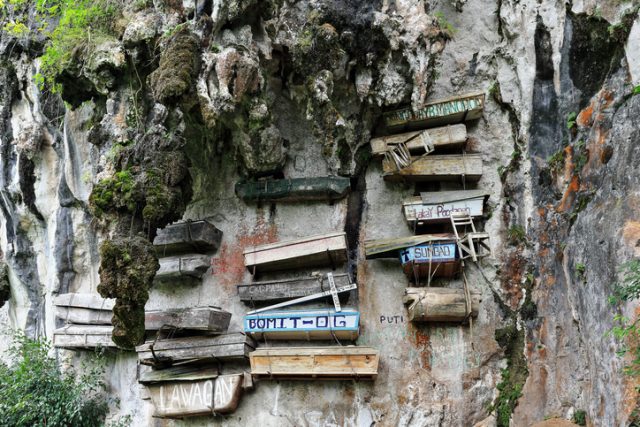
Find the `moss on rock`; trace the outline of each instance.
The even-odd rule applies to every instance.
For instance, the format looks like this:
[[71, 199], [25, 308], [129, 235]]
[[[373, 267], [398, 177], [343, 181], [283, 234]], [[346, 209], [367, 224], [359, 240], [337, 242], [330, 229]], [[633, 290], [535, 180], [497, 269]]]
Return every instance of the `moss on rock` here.
[[155, 99], [163, 103], [176, 100], [190, 90], [197, 75], [199, 67], [199, 53], [200, 44], [198, 40], [186, 27], [182, 27], [169, 37], [166, 48], [163, 51], [160, 57], [159, 66], [149, 77], [150, 85]]
[[8, 276], [8, 267], [4, 261], [0, 261], [0, 306], [1, 308], [8, 299], [9, 299], [11, 294], [10, 289], [10, 284]]
[[100, 280], [98, 291], [104, 298], [116, 298], [112, 323], [114, 325], [113, 340], [120, 347], [130, 349], [141, 343], [144, 338], [144, 307], [148, 298], [148, 291], [152, 284], [154, 276], [159, 268], [159, 263], [153, 247], [150, 241], [140, 236], [129, 238], [118, 238], [111, 240], [107, 240], [100, 246], [100, 255], [101, 261], [99, 270]]

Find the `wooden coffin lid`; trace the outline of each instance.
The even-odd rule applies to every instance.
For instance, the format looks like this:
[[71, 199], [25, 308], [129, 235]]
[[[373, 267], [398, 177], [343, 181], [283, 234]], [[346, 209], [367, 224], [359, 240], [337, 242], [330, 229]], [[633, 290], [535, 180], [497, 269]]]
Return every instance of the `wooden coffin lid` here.
[[213, 336], [197, 336], [166, 339], [162, 339], [155, 342], [149, 341], [135, 348], [137, 352], [146, 352], [151, 350], [152, 344], [154, 351], [185, 349], [199, 347], [220, 346], [238, 344], [245, 344], [253, 348], [257, 347], [255, 341], [249, 336], [241, 332], [232, 333]]
[[150, 384], [166, 382], [183, 381], [193, 381], [217, 378], [219, 375], [219, 371], [217, 366], [206, 366], [190, 364], [184, 364], [170, 367], [165, 369], [148, 369], [140, 373], [139, 383], [144, 384]]
[[72, 307], [111, 311], [113, 308], [115, 303], [115, 299], [106, 299], [96, 293], [69, 293], [65, 294], [61, 294], [54, 297], [54, 305], [64, 307]]
[[321, 234], [309, 236], [297, 239], [278, 242], [256, 246], [250, 247], [244, 250], [243, 254], [245, 255], [256, 252], [267, 251], [272, 249], [276, 249], [283, 248], [289, 246], [293, 246], [305, 243], [329, 239], [342, 236], [345, 242], [345, 248], [346, 246], [346, 232], [334, 232], [336, 233]]
[[396, 238], [369, 240], [365, 241], [365, 249], [366, 259], [389, 258], [398, 258], [398, 251], [409, 247], [431, 243], [446, 243], [457, 242], [454, 234], [441, 233], [443, 234], [429, 234]]

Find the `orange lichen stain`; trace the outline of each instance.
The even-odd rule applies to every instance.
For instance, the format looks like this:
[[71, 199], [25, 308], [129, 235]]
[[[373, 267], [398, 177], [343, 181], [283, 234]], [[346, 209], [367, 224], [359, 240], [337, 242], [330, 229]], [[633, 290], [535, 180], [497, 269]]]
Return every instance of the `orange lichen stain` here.
[[409, 322], [407, 324], [407, 331], [408, 335], [411, 339], [412, 343], [420, 353], [420, 366], [424, 369], [431, 370], [431, 357], [432, 355], [430, 342], [430, 336], [419, 327], [415, 326]]
[[592, 118], [594, 110], [594, 101], [592, 101], [591, 104], [581, 111], [578, 115], [576, 119], [576, 123], [581, 127], [589, 127], [592, 123]]
[[556, 283], [556, 277], [553, 275], [544, 275], [545, 279], [544, 281], [545, 285], [549, 287], [555, 285]]
[[241, 227], [239, 231], [236, 235], [234, 243], [222, 243], [218, 256], [212, 260], [212, 274], [218, 278], [220, 284], [226, 287], [235, 285], [241, 282], [245, 273], [244, 257], [243, 252], [246, 248], [269, 243], [274, 243], [277, 239], [277, 228], [275, 224], [266, 222], [263, 216], [259, 216], [258, 221], [250, 232], [246, 227]]
[[569, 182], [574, 172], [574, 167], [572, 159], [573, 159], [573, 146], [568, 146], [564, 148], [564, 156], [565, 160], [564, 169], [564, 180]]
[[538, 207], [538, 213], [541, 218], [545, 217], [547, 211], [545, 207]]
[[578, 176], [573, 176], [569, 184], [566, 189], [560, 204], [555, 210], [560, 213], [568, 211], [571, 207], [575, 199], [576, 192], [580, 190], [580, 180]]
[[515, 310], [518, 306], [523, 296], [523, 292], [521, 286], [527, 264], [526, 260], [518, 250], [510, 253], [505, 261], [505, 269], [501, 271], [500, 277], [502, 285], [502, 288], [507, 296], [505, 303], [509, 305], [511, 309]]
[[625, 243], [628, 247], [633, 248], [635, 256], [640, 256], [640, 222], [634, 221], [627, 221], [623, 228], [623, 239]]

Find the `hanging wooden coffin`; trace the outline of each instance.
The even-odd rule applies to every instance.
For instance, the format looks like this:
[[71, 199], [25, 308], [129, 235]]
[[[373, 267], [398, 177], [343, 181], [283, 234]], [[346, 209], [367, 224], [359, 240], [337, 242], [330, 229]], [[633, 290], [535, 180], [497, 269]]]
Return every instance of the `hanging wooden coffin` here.
[[414, 246], [419, 246], [441, 244], [447, 244], [456, 242], [456, 238], [454, 234], [446, 233], [441, 233], [437, 234], [430, 234], [418, 235], [396, 238], [365, 240], [365, 253], [366, 259], [391, 258], [397, 258], [399, 253], [407, 248]]
[[340, 199], [346, 196], [350, 189], [350, 178], [330, 176], [328, 177], [317, 177], [282, 179], [276, 180], [270, 179], [251, 182], [237, 183], [235, 187], [236, 194], [241, 198], [246, 201], [289, 202], [324, 200], [330, 201]]
[[448, 243], [432, 243], [424, 245], [413, 246], [402, 250], [399, 252], [403, 270], [407, 276], [411, 279], [416, 277], [421, 278], [435, 277], [450, 278], [459, 273], [461, 265], [460, 260], [456, 258], [456, 244], [452, 242]]
[[191, 365], [184, 365], [161, 370], [155, 370], [142, 375], [139, 381], [148, 387], [155, 410], [154, 417], [165, 418], [179, 418], [191, 416], [233, 413], [236, 409], [242, 393], [244, 374], [219, 375], [217, 369]]
[[192, 281], [200, 279], [208, 269], [211, 263], [211, 258], [206, 255], [192, 254], [194, 255], [188, 255], [165, 257], [159, 259], [160, 267], [154, 279], [157, 282], [172, 282]]
[[190, 221], [173, 224], [159, 230], [153, 243], [157, 253], [162, 257], [176, 253], [193, 252], [201, 253], [214, 252], [219, 248], [222, 236], [222, 232], [212, 224], [205, 220]]
[[[247, 303], [256, 302], [278, 302], [307, 296], [320, 293], [329, 289], [329, 285], [326, 275], [317, 275], [299, 279], [278, 280], [272, 281], [262, 281], [245, 284], [241, 284], [237, 286], [240, 300]], [[349, 285], [350, 281], [348, 274], [334, 274], [335, 283], [337, 287], [343, 287]]]
[[484, 204], [489, 195], [488, 193], [482, 190], [461, 190], [459, 191], [445, 191], [421, 193], [421, 196], [408, 199], [403, 202], [403, 209], [406, 220], [410, 226], [426, 224], [450, 222], [450, 217], [452, 213], [466, 213], [472, 217], [479, 217], [483, 215]]
[[105, 299], [98, 294], [90, 293], [83, 294], [75, 293], [57, 295], [54, 299], [56, 317], [68, 323], [76, 324], [97, 325], [111, 325], [111, 320], [113, 315], [112, 311], [115, 301], [114, 299]]
[[256, 345], [253, 339], [243, 333], [231, 333], [217, 336], [198, 336], [168, 339], [162, 339], [155, 342], [148, 342], [136, 348], [140, 363], [148, 365], [155, 365], [192, 360], [204, 361], [209, 360], [225, 360], [244, 359], [255, 349]]
[[385, 113], [383, 116], [386, 127], [390, 132], [395, 133], [403, 130], [427, 128], [477, 119], [482, 116], [485, 98], [484, 93], [474, 93], [433, 101], [428, 103], [423, 107], [415, 111], [410, 107]]
[[418, 158], [413, 156], [411, 165], [404, 168], [398, 168], [395, 163], [383, 159], [383, 171], [384, 179], [388, 181], [423, 181], [462, 180], [463, 176], [466, 182], [476, 182], [481, 178], [483, 169], [482, 154], [452, 154], [448, 155], [431, 155]]
[[55, 347], [71, 349], [84, 349], [107, 348], [117, 348], [116, 344], [112, 341], [113, 326], [99, 325], [69, 325], [55, 330], [53, 336], [53, 343]]
[[244, 331], [257, 339], [310, 340], [354, 340], [358, 337], [359, 329], [359, 312], [352, 309], [343, 309], [338, 313], [334, 309], [306, 310], [272, 311], [244, 316]]
[[393, 150], [399, 145], [404, 144], [411, 153], [421, 153], [425, 151], [425, 143], [431, 143], [436, 150], [460, 148], [465, 144], [467, 137], [467, 130], [463, 123], [454, 125], [436, 128], [386, 136], [371, 139], [371, 146], [373, 155], [381, 156], [388, 152]]
[[408, 306], [407, 308], [410, 320], [418, 322], [460, 322], [464, 321], [469, 317], [477, 317], [481, 301], [480, 294], [476, 292], [470, 292], [470, 307], [468, 306], [466, 297], [463, 289], [455, 289], [435, 287], [427, 288], [407, 288], [403, 300], [404, 304]]
[[311, 236], [299, 239], [252, 247], [244, 250], [244, 259], [245, 265], [250, 272], [256, 272], [320, 266], [340, 265], [347, 260], [347, 247], [346, 236], [344, 232]]
[[269, 379], [375, 379], [378, 372], [379, 355], [378, 351], [370, 347], [352, 346], [334, 346], [330, 347], [286, 347], [260, 348], [250, 354], [251, 372], [254, 377]]
[[145, 330], [158, 330], [162, 328], [208, 331], [215, 333], [222, 333], [227, 331], [230, 321], [231, 313], [220, 309], [216, 307], [199, 307], [195, 308], [191, 308], [167, 310], [157, 310], [145, 312]]

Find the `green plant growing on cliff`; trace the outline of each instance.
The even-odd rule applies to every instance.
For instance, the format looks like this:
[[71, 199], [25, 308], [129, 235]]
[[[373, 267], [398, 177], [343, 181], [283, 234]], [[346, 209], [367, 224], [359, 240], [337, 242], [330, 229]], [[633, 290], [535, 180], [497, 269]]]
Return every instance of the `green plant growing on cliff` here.
[[2, 425], [19, 426], [103, 426], [108, 409], [108, 402], [104, 394], [105, 386], [104, 377], [104, 362], [99, 354], [91, 363], [83, 366], [79, 373], [72, 369], [63, 371], [59, 368], [55, 358], [49, 356], [50, 345], [42, 339], [31, 339], [17, 332], [7, 353], [9, 364], [0, 363], [0, 417]]
[[452, 38], [457, 31], [452, 24], [448, 21], [446, 19], [443, 12], [438, 11], [433, 14], [437, 23], [440, 28], [442, 33], [448, 38]]
[[514, 225], [508, 229], [507, 234], [509, 240], [515, 245], [526, 242], [526, 232], [524, 228], [520, 225]]
[[633, 87], [632, 93], [633, 95], [637, 95], [640, 94], [640, 85]]
[[586, 411], [582, 410], [577, 410], [574, 414], [572, 418], [572, 421], [576, 424], [580, 426], [586, 426]]
[[[629, 375], [635, 376], [640, 375], [640, 346], [636, 344], [629, 348], [629, 342], [637, 343], [640, 338], [640, 319], [632, 320], [620, 314], [615, 314], [614, 319], [615, 325], [609, 333], [615, 338], [622, 343], [622, 347], [618, 354], [619, 356], [623, 356], [628, 353], [632, 354], [633, 360], [625, 366], [624, 371]], [[619, 270], [622, 279], [614, 284], [613, 294], [609, 298], [609, 302], [613, 305], [617, 305], [640, 298], [640, 259], [634, 259], [622, 264]]]
[[552, 171], [557, 172], [561, 170], [564, 163], [565, 152], [563, 148], [557, 151], [552, 155], [548, 158], [547, 162], [549, 166], [549, 167]]
[[569, 130], [573, 129], [576, 125], [577, 113], [575, 112], [570, 112], [567, 117], [567, 121], [566, 125]]
[[125, 209], [133, 213], [136, 208], [136, 201], [134, 195], [134, 182], [132, 174], [129, 170], [115, 172], [114, 178], [105, 178], [98, 182], [94, 187], [89, 199], [90, 206], [95, 215], [99, 216], [113, 208], [120, 209]]

